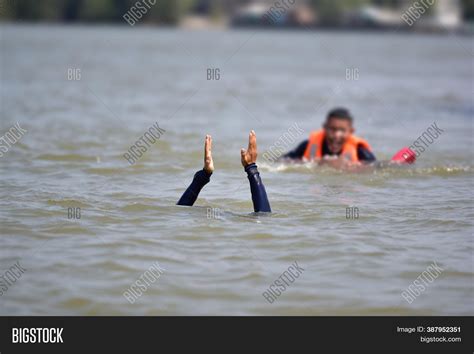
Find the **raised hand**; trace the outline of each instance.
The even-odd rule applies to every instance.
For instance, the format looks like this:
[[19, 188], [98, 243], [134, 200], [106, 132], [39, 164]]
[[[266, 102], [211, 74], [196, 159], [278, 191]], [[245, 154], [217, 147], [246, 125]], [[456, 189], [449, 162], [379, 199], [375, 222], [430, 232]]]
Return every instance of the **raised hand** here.
[[209, 174], [211, 174], [214, 170], [214, 168], [212, 156], [212, 138], [210, 135], [206, 135], [205, 139], [204, 152], [204, 170]]
[[243, 147], [241, 150], [241, 162], [243, 166], [243, 167], [247, 167], [249, 165], [253, 163], [256, 163], [257, 157], [257, 146], [256, 135], [255, 133], [252, 129], [249, 134], [249, 141], [247, 150], [246, 151]]

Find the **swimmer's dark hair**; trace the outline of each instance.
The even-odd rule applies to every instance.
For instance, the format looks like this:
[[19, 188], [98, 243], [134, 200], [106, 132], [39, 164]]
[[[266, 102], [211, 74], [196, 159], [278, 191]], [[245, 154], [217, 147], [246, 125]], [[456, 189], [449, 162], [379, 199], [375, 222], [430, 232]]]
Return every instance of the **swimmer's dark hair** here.
[[348, 109], [340, 107], [336, 108], [335, 108], [330, 111], [329, 112], [327, 116], [326, 121], [327, 122], [332, 118], [336, 118], [346, 120], [350, 122], [352, 125], [353, 121], [353, 118]]

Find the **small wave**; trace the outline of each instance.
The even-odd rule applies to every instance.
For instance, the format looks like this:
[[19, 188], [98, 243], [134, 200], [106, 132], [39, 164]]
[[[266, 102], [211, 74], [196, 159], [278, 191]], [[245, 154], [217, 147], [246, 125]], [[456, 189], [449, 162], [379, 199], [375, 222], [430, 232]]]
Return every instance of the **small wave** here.
[[70, 309], [74, 310], [84, 308], [89, 306], [93, 303], [89, 298], [83, 297], [73, 297], [71, 298], [63, 301], [59, 303], [59, 306], [69, 309]]
[[266, 171], [273, 172], [283, 172], [287, 171], [304, 172], [311, 173], [318, 169], [325, 169], [320, 167], [313, 163], [279, 163], [275, 164], [263, 163], [258, 163], [259, 168]]
[[64, 154], [60, 155], [56, 154], [43, 154], [37, 157], [41, 160], [56, 161], [96, 161], [96, 156], [89, 156], [77, 154]]
[[43, 230], [42, 231], [49, 234], [60, 235], [65, 235], [69, 236], [74, 234], [77, 235], [91, 235], [91, 231], [89, 228], [77, 225], [73, 225], [63, 224], [63, 225], [51, 227]]
[[312, 174], [316, 173], [323, 175], [337, 175], [350, 173], [362, 175], [381, 175], [385, 177], [392, 176], [400, 177], [407, 176], [448, 176], [473, 173], [474, 169], [473, 166], [458, 165], [460, 166], [453, 165], [424, 167], [391, 165], [373, 166], [367, 167], [367, 169], [359, 171], [353, 171], [339, 170], [325, 166], [319, 166], [313, 163], [284, 163], [272, 164], [262, 163], [258, 165], [263, 171], [276, 172], [298, 172]]
[[137, 212], [155, 210], [162, 210], [163, 208], [164, 207], [153, 205], [140, 203], [138, 202], [134, 202], [134, 203], [126, 205], [120, 208], [120, 210], [130, 212]]
[[126, 170], [123, 168], [87, 168], [85, 171], [88, 173], [101, 175], [108, 176], [112, 176], [120, 174], [124, 172]]
[[431, 175], [444, 176], [451, 175], [464, 174], [464, 173], [468, 174], [473, 172], [473, 166], [434, 166], [434, 167], [415, 169], [413, 170], [413, 174], [426, 175]]
[[64, 199], [60, 200], [49, 199], [46, 204], [53, 205], [69, 208], [69, 207], [82, 208], [86, 208], [91, 207], [91, 205], [76, 199]]

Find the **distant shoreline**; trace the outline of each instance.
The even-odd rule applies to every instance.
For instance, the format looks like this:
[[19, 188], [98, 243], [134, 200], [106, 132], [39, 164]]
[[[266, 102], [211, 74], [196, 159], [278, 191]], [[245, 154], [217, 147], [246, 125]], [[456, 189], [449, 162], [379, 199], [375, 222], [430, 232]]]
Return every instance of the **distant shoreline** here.
[[[179, 25], [162, 25], [154, 23], [149, 23], [143, 22], [129, 29], [138, 28], [173, 29], [191, 31], [238, 31], [242, 30], [253, 31], [297, 32], [334, 32], [373, 33], [379, 33], [383, 34], [387, 33], [396, 34], [423, 35], [455, 35], [472, 37], [474, 34], [474, 25], [467, 25], [463, 28], [451, 31], [449, 30], [413, 30], [402, 27], [370, 27], [328, 26], [314, 26], [310, 27], [288, 26], [277, 27], [271, 26], [236, 26], [220, 25], [195, 28]], [[130, 26], [125, 23], [114, 21], [93, 22], [83, 21], [68, 22], [52, 21], [17, 21], [0, 20], [0, 25], [32, 25], [43, 26], [92, 27], [116, 27], [129, 28]]]

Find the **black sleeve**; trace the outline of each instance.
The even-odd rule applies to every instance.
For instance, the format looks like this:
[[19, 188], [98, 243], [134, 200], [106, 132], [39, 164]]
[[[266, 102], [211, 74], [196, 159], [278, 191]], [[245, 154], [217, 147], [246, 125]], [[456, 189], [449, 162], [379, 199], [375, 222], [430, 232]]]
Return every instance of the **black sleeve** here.
[[270, 205], [267, 196], [265, 188], [258, 172], [256, 164], [251, 164], [244, 168], [247, 173], [250, 184], [251, 194], [255, 212], [271, 212]]
[[302, 158], [304, 154], [308, 144], [308, 140], [306, 140], [301, 143], [293, 150], [289, 152], [282, 156], [282, 158], [299, 159], [301, 159]]
[[372, 152], [367, 149], [363, 148], [362, 146], [358, 146], [357, 150], [358, 158], [360, 161], [367, 162], [372, 162], [376, 161], [376, 157], [375, 156]]
[[208, 174], [205, 170], [201, 170], [196, 172], [194, 176], [193, 180], [190, 186], [185, 191], [182, 196], [176, 204], [179, 205], [192, 206], [196, 200], [202, 188], [210, 181], [210, 176], [213, 174]]

